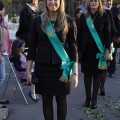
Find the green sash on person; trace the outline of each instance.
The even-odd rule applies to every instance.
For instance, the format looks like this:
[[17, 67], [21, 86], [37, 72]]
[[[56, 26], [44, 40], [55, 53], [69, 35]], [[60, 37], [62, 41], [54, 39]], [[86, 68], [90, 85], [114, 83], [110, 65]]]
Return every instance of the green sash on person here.
[[[71, 80], [72, 76], [73, 76], [73, 72], [72, 70], [74, 65], [74, 61], [70, 61], [70, 59], [61, 43], [57, 35], [56, 34], [54, 29], [50, 21], [49, 21], [48, 25], [46, 27], [46, 33], [49, 39], [55, 50], [61, 59], [62, 60], [61, 67], [61, 68], [63, 71], [62, 75], [59, 80], [63, 82], [67, 82], [66, 83]], [[40, 15], [41, 19], [43, 19], [43, 14]]]
[[101, 53], [97, 53], [96, 58], [99, 59], [98, 65], [98, 69], [103, 69], [101, 70], [107, 69], [107, 61], [104, 60], [105, 48], [105, 46], [104, 48], [101, 42], [100, 38], [93, 24], [93, 22], [90, 14], [86, 20], [86, 22], [91, 34], [92, 34], [93, 37], [97, 46]]

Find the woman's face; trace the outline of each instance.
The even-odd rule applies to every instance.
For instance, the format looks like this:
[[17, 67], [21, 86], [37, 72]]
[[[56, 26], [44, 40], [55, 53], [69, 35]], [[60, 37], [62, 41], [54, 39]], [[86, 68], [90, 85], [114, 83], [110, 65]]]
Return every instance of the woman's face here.
[[97, 0], [90, 0], [90, 9], [97, 9], [99, 6], [99, 1]]
[[60, 5], [60, 0], [47, 0], [47, 6], [49, 11], [57, 11], [59, 9]]
[[101, 0], [103, 6], [106, 6], [107, 4], [107, 0]]

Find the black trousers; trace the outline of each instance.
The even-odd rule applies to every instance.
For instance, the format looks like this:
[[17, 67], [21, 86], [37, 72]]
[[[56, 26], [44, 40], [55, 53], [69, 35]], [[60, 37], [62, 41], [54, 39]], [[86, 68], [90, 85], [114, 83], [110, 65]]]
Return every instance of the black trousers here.
[[[94, 75], [90, 74], [84, 74], [84, 82], [86, 94], [86, 101], [91, 101], [93, 105], [94, 104], [97, 104], [97, 99], [98, 91], [100, 86], [101, 74], [92, 74]], [[93, 89], [91, 93], [92, 83], [93, 81]]]
[[110, 66], [108, 68], [108, 73], [110, 74], [114, 74], [116, 69], [116, 55], [117, 49], [115, 47], [115, 50], [113, 54], [113, 59], [114, 60], [110, 61]]

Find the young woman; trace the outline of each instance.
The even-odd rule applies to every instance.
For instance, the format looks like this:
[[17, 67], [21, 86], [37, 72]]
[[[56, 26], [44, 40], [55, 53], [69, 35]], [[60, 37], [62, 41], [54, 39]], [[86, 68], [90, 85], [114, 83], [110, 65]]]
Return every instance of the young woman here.
[[[86, 9], [87, 11], [81, 15], [79, 24], [78, 39], [78, 47], [79, 51], [81, 54], [81, 70], [84, 74], [84, 81], [86, 93], [86, 98], [84, 106], [87, 107], [91, 106], [92, 109], [95, 109], [97, 106], [97, 96], [100, 84], [100, 82], [102, 74], [106, 72], [107, 66], [107, 61], [109, 58], [110, 43], [111, 39], [110, 25], [108, 14], [105, 12], [104, 12], [102, 7], [101, 0], [88, 0], [87, 3]], [[91, 96], [91, 94], [92, 80], [93, 82], [93, 91]]]
[[[15, 68], [15, 72], [18, 79], [19, 78], [21, 81], [21, 83], [27, 82], [26, 77], [26, 55], [24, 54], [25, 48], [25, 42], [19, 39], [20, 40], [15, 40], [12, 45], [12, 48], [11, 59], [13, 62]], [[34, 102], [37, 102], [37, 98], [35, 92], [35, 85], [31, 84], [31, 93], [30, 91], [29, 95]]]
[[29, 47], [27, 58], [27, 79], [30, 83], [31, 79], [31, 76], [30, 71], [32, 64], [33, 61], [35, 61], [35, 72], [38, 78], [39, 78], [39, 82], [36, 86], [36, 92], [42, 95], [43, 107], [43, 111], [45, 119], [46, 120], [52, 120], [54, 119], [53, 112], [53, 96], [55, 96], [57, 104], [57, 119], [60, 120], [66, 120], [67, 108], [66, 95], [70, 93], [70, 77], [72, 80], [72, 86], [73, 88], [77, 87], [78, 83], [78, 69], [77, 64], [78, 58], [77, 54], [76, 37], [76, 29], [75, 22], [69, 17], [65, 14], [65, 11], [64, 0], [44, 0], [45, 8], [45, 10], [43, 14], [35, 18], [31, 26], [30, 38]]

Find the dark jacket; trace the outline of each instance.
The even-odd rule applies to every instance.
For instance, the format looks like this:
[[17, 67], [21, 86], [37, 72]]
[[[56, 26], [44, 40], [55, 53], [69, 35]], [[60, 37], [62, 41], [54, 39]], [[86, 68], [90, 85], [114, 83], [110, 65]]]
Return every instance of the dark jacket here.
[[107, 14], [108, 13], [110, 20], [111, 33], [111, 44], [113, 41], [113, 44], [116, 38], [116, 35], [118, 32], [115, 25], [112, 13], [111, 12], [111, 11], [106, 9]]
[[117, 35], [117, 37], [120, 37], [120, 18], [119, 20], [118, 16], [120, 13], [118, 8], [114, 7], [112, 7], [111, 10], [113, 17], [113, 21], [114, 19], [115, 26], [118, 32]]
[[[86, 18], [84, 14], [85, 13], [81, 14], [79, 25], [79, 29], [77, 39], [78, 45], [78, 49], [82, 56], [81, 65], [81, 71], [84, 73], [90, 74], [99, 73], [103, 72], [103, 70], [99, 70], [98, 67], [98, 59], [96, 59], [96, 57], [97, 53], [101, 53], [96, 44], [95, 40], [94, 40], [92, 35], [91, 34], [89, 29], [88, 28], [86, 21]], [[111, 31], [109, 17], [107, 13], [105, 12], [104, 12], [102, 17], [100, 14], [99, 12], [98, 14], [98, 10], [95, 14], [90, 13], [93, 20], [94, 19], [93, 23], [94, 23], [95, 28], [100, 38], [101, 42], [106, 49], [110, 49], [111, 35]]]
[[30, 26], [32, 21], [35, 17], [35, 14], [33, 10], [27, 5], [25, 5], [22, 9], [20, 13], [19, 28], [17, 32], [16, 33], [16, 37], [18, 37], [26, 42], [26, 46], [28, 46], [29, 35], [30, 31]]
[[80, 19], [76, 14], [75, 19], [76, 24], [77, 28], [77, 32], [78, 31], [79, 23], [79, 19]]
[[[40, 16], [39, 16], [35, 18], [31, 26], [30, 38], [29, 47], [28, 51], [27, 60], [32, 60], [41, 63], [48, 63], [46, 64], [53, 63], [51, 64], [61, 63], [61, 59], [60, 58], [54, 49], [48, 38], [48, 36], [43, 31], [41, 28], [41, 21]], [[67, 17], [68, 25], [68, 32], [67, 34], [62, 31], [56, 32], [57, 35], [64, 48], [68, 54], [71, 60], [77, 62], [78, 60], [77, 53], [76, 36], [77, 31], [76, 28], [75, 22], [69, 17]], [[58, 21], [56, 21], [54, 26], [56, 27]]]
[[[13, 64], [15, 68], [15, 70], [19, 72], [26, 71], [26, 68], [24, 68], [21, 66], [21, 62], [19, 57], [11, 57], [10, 59], [12, 63], [13, 61]], [[24, 53], [25, 57], [27, 56], [25, 55]]]

